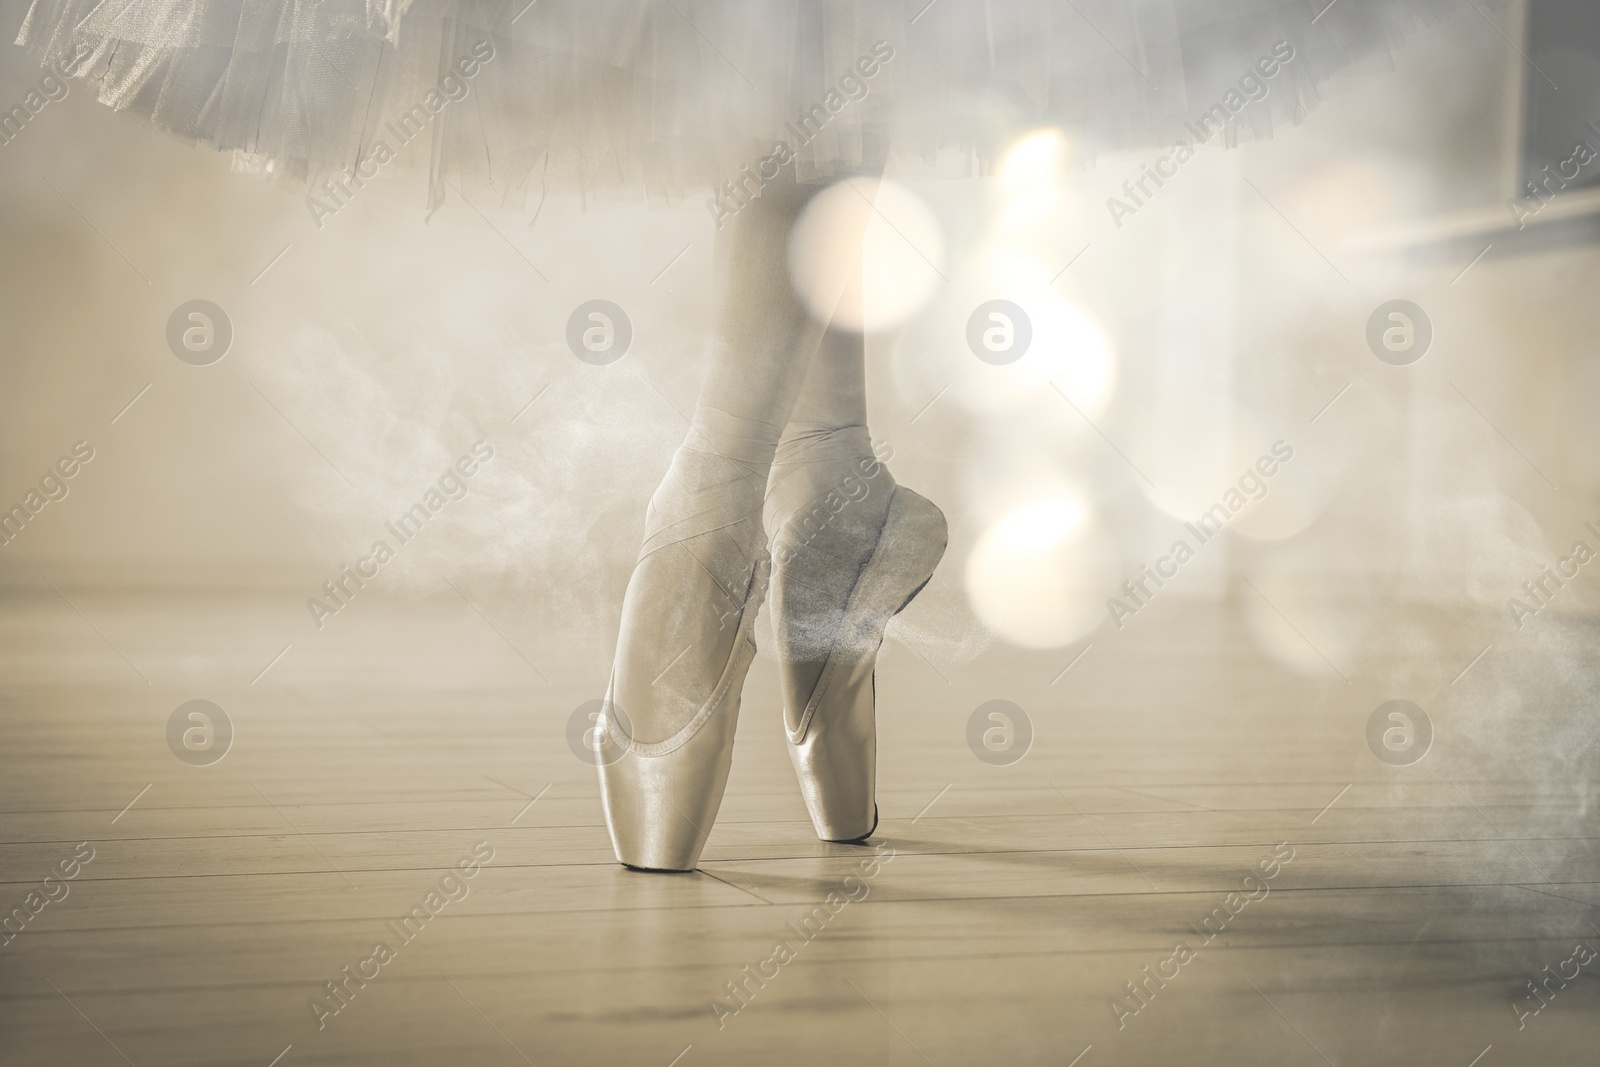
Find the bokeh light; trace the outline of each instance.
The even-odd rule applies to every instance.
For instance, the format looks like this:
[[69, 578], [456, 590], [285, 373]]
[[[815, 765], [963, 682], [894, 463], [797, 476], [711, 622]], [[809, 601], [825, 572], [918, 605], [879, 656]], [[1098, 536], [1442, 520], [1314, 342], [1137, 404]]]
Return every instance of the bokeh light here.
[[[998, 180], [981, 184], [982, 197], [970, 203], [982, 212], [950, 219], [950, 231], [964, 238], [951, 253], [948, 284], [939, 285], [939, 298], [911, 321], [894, 349], [894, 373], [905, 395], [919, 403], [933, 397], [980, 419], [1037, 420], [1065, 427], [1071, 436], [1094, 432], [1061, 400], [1064, 395], [1092, 421], [1104, 413], [1113, 399], [1117, 378], [1117, 345], [1104, 300], [1087, 299], [1062, 272], [1074, 253], [1082, 248], [1089, 230], [1090, 200], [1069, 185], [1064, 171], [1070, 145], [1058, 130], [1044, 129], [1028, 133], [1009, 147], [996, 170]], [[979, 360], [966, 344], [967, 321], [977, 307], [996, 298], [1016, 303], [1028, 317], [1031, 335], [1029, 349], [1015, 361], [997, 366]]]
[[[1150, 503], [1175, 520], [1191, 521], [1220, 499], [1258, 459], [1269, 451], [1273, 439], [1253, 420], [1218, 397], [1209, 402], [1191, 393], [1187, 397], [1169, 394], [1150, 406], [1138, 424], [1131, 455], [1151, 481], [1139, 483]], [[1280, 480], [1276, 475], [1268, 486]]]
[[1254, 589], [1247, 587], [1242, 594], [1246, 624], [1257, 643], [1273, 660], [1304, 676], [1336, 679], [1350, 674], [1358, 636], [1348, 606], [1351, 602], [1348, 580], [1327, 566], [1327, 561], [1309, 553], [1277, 552], [1248, 576]]
[[1120, 560], [1114, 540], [1080, 497], [1063, 493], [1039, 498], [1006, 514], [980, 535], [967, 560], [965, 579], [969, 599], [978, 618], [1002, 639], [1016, 645], [1034, 649], [1062, 647], [1088, 634], [1105, 618], [1105, 600], [1112, 594]]
[[[789, 266], [794, 285], [809, 311], [819, 319], [847, 329], [873, 331], [897, 326], [919, 310], [943, 281], [945, 250], [942, 230], [934, 214], [919, 197], [896, 182], [847, 178], [820, 193], [807, 204], [790, 235]], [[856, 270], [860, 273], [860, 286], [847, 284]]]
[[1059, 180], [1067, 149], [1066, 141], [1060, 131], [1053, 128], [1041, 128], [1024, 135], [1007, 150], [997, 171], [1007, 196], [1025, 195], [1029, 191], [1052, 186]]

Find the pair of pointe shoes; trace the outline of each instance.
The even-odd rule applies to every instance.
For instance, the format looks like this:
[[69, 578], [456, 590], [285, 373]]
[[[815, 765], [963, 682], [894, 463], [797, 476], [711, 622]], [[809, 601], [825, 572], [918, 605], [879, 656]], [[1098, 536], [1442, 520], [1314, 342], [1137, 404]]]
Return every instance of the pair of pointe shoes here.
[[[753, 625], [770, 584], [789, 752], [815, 832], [825, 842], [858, 843], [875, 830], [875, 663], [886, 625], [929, 581], [947, 543], [946, 520], [932, 503], [893, 482], [886, 469], [858, 446], [859, 460], [832, 469], [851, 469], [837, 491], [812, 498], [785, 516], [767, 500], [770, 546], [750, 490], [756, 479], [724, 457], [688, 456], [700, 477], [670, 473], [647, 513], [647, 537], [625, 601], [618, 657], [601, 720], [621, 756], [599, 765], [603, 804], [616, 856], [623, 865], [650, 871], [694, 870], [717, 813], [728, 777], [743, 682], [755, 652]], [[684, 567], [715, 582], [713, 597], [726, 597], [716, 632], [708, 630], [703, 605], [684, 605], [663, 628], [659, 603], [645, 611], [641, 573], [646, 566]], [[619, 704], [619, 674], [656, 639], [657, 658], [662, 658], [661, 629], [689, 639], [700, 676], [672, 679], [670, 668], [650, 687], [631, 681], [628, 700]], [[658, 619], [653, 633], [641, 632], [646, 616]], [[727, 507], [730, 495], [743, 497], [744, 507]]]

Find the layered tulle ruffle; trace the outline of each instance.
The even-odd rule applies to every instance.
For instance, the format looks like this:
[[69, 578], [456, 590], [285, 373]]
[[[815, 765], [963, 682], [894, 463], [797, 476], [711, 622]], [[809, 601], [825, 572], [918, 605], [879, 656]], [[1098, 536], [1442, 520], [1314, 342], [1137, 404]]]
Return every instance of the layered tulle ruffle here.
[[101, 101], [188, 140], [236, 153], [246, 165], [307, 182], [400, 156], [431, 169], [436, 200], [452, 173], [485, 182], [508, 201], [554, 187], [637, 190], [664, 197], [719, 185], [749, 168], [791, 166], [802, 181], [884, 161], [980, 173], [1019, 131], [1045, 124], [1059, 126], [1085, 155], [1169, 143], [1202, 113], [1226, 127], [1226, 138], [1261, 137], [1307, 113], [1330, 78], [1355, 64], [1384, 64], [1404, 37], [1468, 7], [1469, 0], [1122, 0], [631, 0], [34, 0], [18, 38], [49, 66], [90, 83]]

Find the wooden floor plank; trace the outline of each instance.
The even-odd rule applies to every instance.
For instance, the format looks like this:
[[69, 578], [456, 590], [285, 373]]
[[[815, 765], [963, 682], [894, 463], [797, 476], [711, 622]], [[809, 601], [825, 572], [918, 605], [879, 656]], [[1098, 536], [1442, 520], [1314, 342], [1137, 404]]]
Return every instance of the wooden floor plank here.
[[[300, 647], [255, 688], [248, 681], [283, 644], [272, 600], [101, 594], [83, 601], [153, 679], [147, 688], [111, 650], [78, 641], [81, 619], [38, 596], [0, 602], [0, 710], [9, 744], [0, 754], [0, 903], [19, 904], [81, 840], [95, 858], [0, 951], [0, 1061], [36, 1064], [271, 1064], [514, 1064], [827, 1062], [841, 1064], [1149, 1064], [1458, 1064], [1562, 1063], [1600, 1039], [1595, 986], [1586, 971], [1519, 1030], [1513, 1007], [1531, 979], [1600, 937], [1600, 820], [1581, 776], [1528, 774], [1538, 742], [1448, 750], [1411, 768], [1389, 768], [1365, 751], [1364, 713], [1328, 684], [1293, 677], [1257, 655], [1227, 612], [1180, 610], [1117, 647], [1098, 649], [1055, 687], [1052, 656], [995, 650], [945, 679], [892, 641], [880, 677], [880, 830], [867, 847], [816, 841], [785, 753], [773, 662], [764, 655], [752, 670], [730, 787], [699, 874], [664, 876], [627, 871], [613, 862], [594, 772], [567, 748], [567, 718], [604, 684], [604, 661], [579, 649], [544, 684], [436, 602], [388, 603], [325, 644]], [[196, 692], [178, 665], [199, 646], [219, 676], [200, 690], [228, 708], [238, 727], [234, 750], [212, 767], [184, 766], [165, 748], [165, 717]], [[997, 695], [1025, 704], [1036, 725], [1035, 749], [1010, 767], [984, 765], [965, 745], [967, 715]], [[493, 843], [494, 862], [407, 942], [391, 930], [478, 841]], [[319, 1027], [311, 1002], [390, 937], [397, 955]], [[1262, 895], [1244, 880], [1281, 841], [1295, 850]], [[796, 951], [763, 985], [748, 977], [782, 940]], [[1196, 954], [1162, 985], [1154, 980], [1180, 941]], [[895, 854], [867, 879], [860, 864], [882, 843]], [[1302, 729], [1276, 727], [1298, 708]]]

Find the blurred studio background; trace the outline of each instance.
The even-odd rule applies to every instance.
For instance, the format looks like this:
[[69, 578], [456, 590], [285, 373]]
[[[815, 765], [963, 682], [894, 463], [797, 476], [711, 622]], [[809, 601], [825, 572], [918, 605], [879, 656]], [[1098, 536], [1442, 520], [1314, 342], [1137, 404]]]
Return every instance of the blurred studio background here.
[[[1235, 620], [1249, 652], [1290, 675], [1417, 699], [1441, 692], [1484, 645], [1524, 649], [1526, 670], [1563, 682], [1574, 713], [1591, 704], [1595, 564], [1536, 599], [1525, 588], [1584, 542], [1600, 552], [1599, 380], [1600, 163], [1573, 163], [1578, 144], [1600, 147], [1600, 15], [1578, 0], [1532, 0], [1460, 11], [1330, 85], [1301, 122], [1229, 149], [1215, 137], [1127, 214], [1107, 207], [1160, 153], [1097, 156], [1059, 130], [1019, 128], [995, 173], [930, 180], [892, 165], [868, 224], [865, 256], [872, 434], [892, 451], [895, 477], [935, 500], [952, 520], [952, 547], [930, 591], [896, 627], [902, 641], [944, 670], [982, 670], [1021, 649], [1045, 681], [1093, 642], [1129, 642], [1155, 617]], [[227, 156], [183, 145], [108, 111], [75, 82], [13, 129], [0, 149], [4, 348], [0, 377], [0, 504], [11, 508], [83, 440], [94, 454], [0, 551], [0, 584], [11, 599], [70, 597], [122, 653], [155, 684], [245, 684], [285, 641], [336, 648], [356, 626], [381, 627], [388, 602], [469, 599], [538, 669], [603, 684], [646, 501], [686, 427], [711, 331], [714, 228], [703, 196], [664, 206], [555, 196], [511, 209], [464, 189], [428, 217], [420, 178], [394, 169], [319, 221], [301, 193], [231, 170]], [[1143, 603], [1124, 590], [1275, 447], [1292, 452], [1230, 525]], [[625, 309], [633, 339], [623, 359], [595, 366], [575, 358], [565, 336], [574, 308], [599, 298]], [[1027, 353], [1006, 365], [974, 359], [966, 329], [975, 307], [996, 298], [1021, 306], [1033, 326]], [[213, 301], [232, 324], [227, 355], [204, 367], [180, 361], [167, 343], [168, 317], [191, 300]], [[384, 531], [479, 440], [494, 450], [465, 490], [402, 546]], [[305, 603], [383, 538], [398, 550], [348, 607], [320, 627]], [[1397, 299], [1425, 313], [1421, 358], [1387, 361], [1369, 341], [1369, 319]], [[243, 595], [287, 636], [234, 641], [224, 612], [193, 614], [180, 605]], [[1592, 715], [1535, 716], [1543, 751], [1593, 752]], [[1475, 702], [1512, 716], [1527, 691], [1495, 650]], [[0, 104], [22, 103], [42, 77], [25, 52], [0, 49]], [[824, 241], [860, 207], [835, 196], [796, 239]], [[3, 31], [13, 38], [26, 5], [5, 0]], [[1547, 167], [1579, 175], [1528, 194]], [[141, 598], [139, 612], [111, 613], [119, 598]]]

